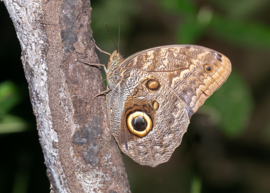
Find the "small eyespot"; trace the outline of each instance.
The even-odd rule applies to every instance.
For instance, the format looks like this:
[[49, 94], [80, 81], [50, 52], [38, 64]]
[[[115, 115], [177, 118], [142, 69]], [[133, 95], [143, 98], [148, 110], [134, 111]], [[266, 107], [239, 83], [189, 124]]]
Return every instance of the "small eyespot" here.
[[140, 137], [144, 137], [152, 128], [152, 121], [150, 117], [146, 114], [140, 111], [137, 111], [130, 114], [127, 119], [127, 126], [130, 132]]
[[159, 107], [159, 103], [157, 101], [153, 101], [152, 106], [154, 109], [155, 110], [157, 110]]
[[155, 80], [149, 80], [146, 85], [150, 90], [158, 90], [160, 86], [159, 82]]
[[206, 72], [212, 72], [213, 70], [212, 66], [211, 66], [207, 64], [203, 66], [205, 67], [204, 68]]

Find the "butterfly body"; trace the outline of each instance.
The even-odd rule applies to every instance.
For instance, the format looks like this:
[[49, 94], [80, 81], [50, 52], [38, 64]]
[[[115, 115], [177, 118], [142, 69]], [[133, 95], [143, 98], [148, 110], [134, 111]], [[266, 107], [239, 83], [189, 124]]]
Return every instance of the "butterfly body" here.
[[213, 50], [199, 46], [187, 45], [171, 45], [153, 48], [136, 53], [124, 60], [116, 50], [112, 55], [108, 64], [107, 76], [108, 84], [111, 90], [107, 95], [107, 107], [111, 130], [121, 150], [137, 162], [143, 165], [148, 165], [153, 167], [161, 163], [168, 161], [176, 147], [180, 145], [183, 136], [187, 129], [190, 118], [211, 94], [225, 82], [231, 71], [231, 63], [227, 57]]

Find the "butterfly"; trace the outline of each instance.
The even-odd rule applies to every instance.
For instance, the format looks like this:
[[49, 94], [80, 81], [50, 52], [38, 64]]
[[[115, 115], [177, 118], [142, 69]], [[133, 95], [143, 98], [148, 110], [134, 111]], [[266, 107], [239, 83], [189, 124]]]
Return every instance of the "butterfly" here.
[[107, 76], [107, 82], [109, 89], [101, 94], [106, 93], [107, 112], [112, 133], [121, 150], [135, 161], [142, 165], [146, 165], [154, 167], [169, 160], [173, 152], [180, 144], [183, 136], [187, 129], [191, 117], [205, 101], [209, 97], [226, 81], [231, 72], [231, 63], [229, 59], [221, 53], [205, 47], [194, 45], [168, 45], [148, 49], [136, 53], [125, 59], [121, 56], [117, 50], [111, 53], [107, 68], [103, 66]]

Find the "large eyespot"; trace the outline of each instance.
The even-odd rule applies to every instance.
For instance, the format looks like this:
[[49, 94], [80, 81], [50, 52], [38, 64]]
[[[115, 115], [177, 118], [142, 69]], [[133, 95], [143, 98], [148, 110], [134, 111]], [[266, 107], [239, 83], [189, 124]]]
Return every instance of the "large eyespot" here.
[[127, 119], [127, 126], [130, 132], [140, 137], [144, 137], [152, 128], [152, 121], [150, 117], [146, 114], [140, 111], [137, 111], [130, 114]]
[[212, 72], [213, 70], [212, 66], [211, 66], [207, 64], [205, 65], [204, 66], [204, 70], [207, 72]]
[[148, 80], [146, 84], [147, 88], [149, 88], [151, 90], [158, 90], [160, 86], [159, 82], [155, 80], [149, 80], [149, 82]]

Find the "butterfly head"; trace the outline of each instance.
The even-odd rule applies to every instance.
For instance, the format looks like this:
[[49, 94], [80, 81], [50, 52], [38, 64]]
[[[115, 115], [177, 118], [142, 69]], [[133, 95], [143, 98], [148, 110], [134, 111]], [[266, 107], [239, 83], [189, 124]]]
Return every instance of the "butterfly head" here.
[[123, 58], [117, 50], [116, 50], [111, 54], [108, 64], [108, 69], [109, 71], [114, 68], [124, 60]]

